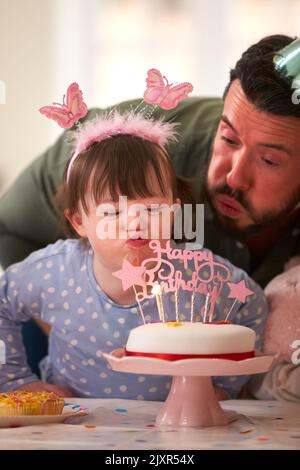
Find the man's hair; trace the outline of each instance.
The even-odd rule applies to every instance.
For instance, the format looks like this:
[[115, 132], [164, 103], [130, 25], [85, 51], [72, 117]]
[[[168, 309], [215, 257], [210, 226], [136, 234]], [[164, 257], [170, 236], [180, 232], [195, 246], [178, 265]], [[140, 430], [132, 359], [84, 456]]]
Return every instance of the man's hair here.
[[300, 105], [295, 105], [292, 101], [292, 94], [294, 91], [288, 83], [275, 71], [273, 60], [275, 53], [296, 39], [285, 35], [273, 35], [264, 38], [247, 49], [230, 72], [230, 80], [224, 92], [223, 98], [225, 98], [231, 85], [234, 80], [239, 80], [243, 91], [249, 101], [262, 111], [276, 115], [300, 117]]

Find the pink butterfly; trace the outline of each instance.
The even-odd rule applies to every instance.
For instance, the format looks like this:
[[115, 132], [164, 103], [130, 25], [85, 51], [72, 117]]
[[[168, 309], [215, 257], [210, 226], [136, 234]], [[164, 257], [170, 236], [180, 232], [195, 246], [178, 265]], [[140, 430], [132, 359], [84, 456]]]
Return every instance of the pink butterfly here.
[[160, 73], [159, 70], [153, 68], [148, 71], [146, 80], [147, 86], [146, 90], [144, 94], [144, 100], [148, 103], [157, 105], [163, 109], [167, 110], [175, 108], [179, 102], [187, 97], [190, 92], [192, 92], [193, 88], [192, 84], [186, 82], [176, 85], [169, 84], [167, 78]]
[[57, 122], [60, 127], [65, 128], [71, 128], [78, 120], [86, 115], [88, 111], [88, 109], [82, 98], [82, 93], [77, 83], [72, 83], [68, 88], [65, 103], [65, 94], [63, 97], [63, 104], [57, 103], [53, 103], [53, 106], [44, 106], [38, 110], [47, 117]]

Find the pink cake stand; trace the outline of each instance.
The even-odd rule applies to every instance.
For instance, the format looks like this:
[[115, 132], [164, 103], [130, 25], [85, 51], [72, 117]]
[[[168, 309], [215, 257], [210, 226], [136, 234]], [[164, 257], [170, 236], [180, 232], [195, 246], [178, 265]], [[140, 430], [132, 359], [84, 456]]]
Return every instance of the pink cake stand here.
[[240, 361], [221, 359], [187, 359], [175, 361], [169, 361], [153, 358], [125, 356], [123, 349], [117, 349], [108, 354], [103, 354], [114, 371], [158, 375], [173, 375], [172, 385], [169, 394], [156, 419], [156, 424], [160, 426], [217, 426], [226, 425], [232, 420], [224, 411], [217, 400], [210, 376], [247, 375], [266, 372], [273, 362], [273, 356], [257, 356], [253, 358]]

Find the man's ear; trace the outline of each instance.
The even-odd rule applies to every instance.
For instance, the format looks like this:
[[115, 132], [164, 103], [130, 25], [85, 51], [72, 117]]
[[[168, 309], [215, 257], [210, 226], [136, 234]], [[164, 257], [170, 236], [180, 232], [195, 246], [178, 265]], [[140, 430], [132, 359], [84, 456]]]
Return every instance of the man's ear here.
[[86, 236], [86, 232], [82, 224], [82, 218], [81, 214], [77, 211], [75, 212], [71, 212], [69, 208], [64, 210], [64, 215], [69, 222], [72, 226], [79, 236], [84, 237]]

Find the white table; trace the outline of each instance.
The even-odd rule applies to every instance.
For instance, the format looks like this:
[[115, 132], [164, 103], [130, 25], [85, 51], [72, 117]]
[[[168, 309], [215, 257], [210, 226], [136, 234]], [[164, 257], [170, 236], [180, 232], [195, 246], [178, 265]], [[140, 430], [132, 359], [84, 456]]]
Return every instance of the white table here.
[[0, 449], [34, 449], [38, 450], [51, 449], [75, 449], [138, 450], [142, 449], [153, 450], [208, 449], [300, 449], [300, 404], [288, 402], [266, 401], [234, 400], [222, 402], [223, 409], [238, 412], [238, 419], [227, 426], [206, 428], [160, 428], [153, 425], [161, 404], [157, 402], [112, 399], [69, 399], [74, 403], [86, 406], [89, 410], [89, 415], [82, 417], [72, 417], [67, 423], [55, 424], [48, 424], [18, 428], [0, 429]]

